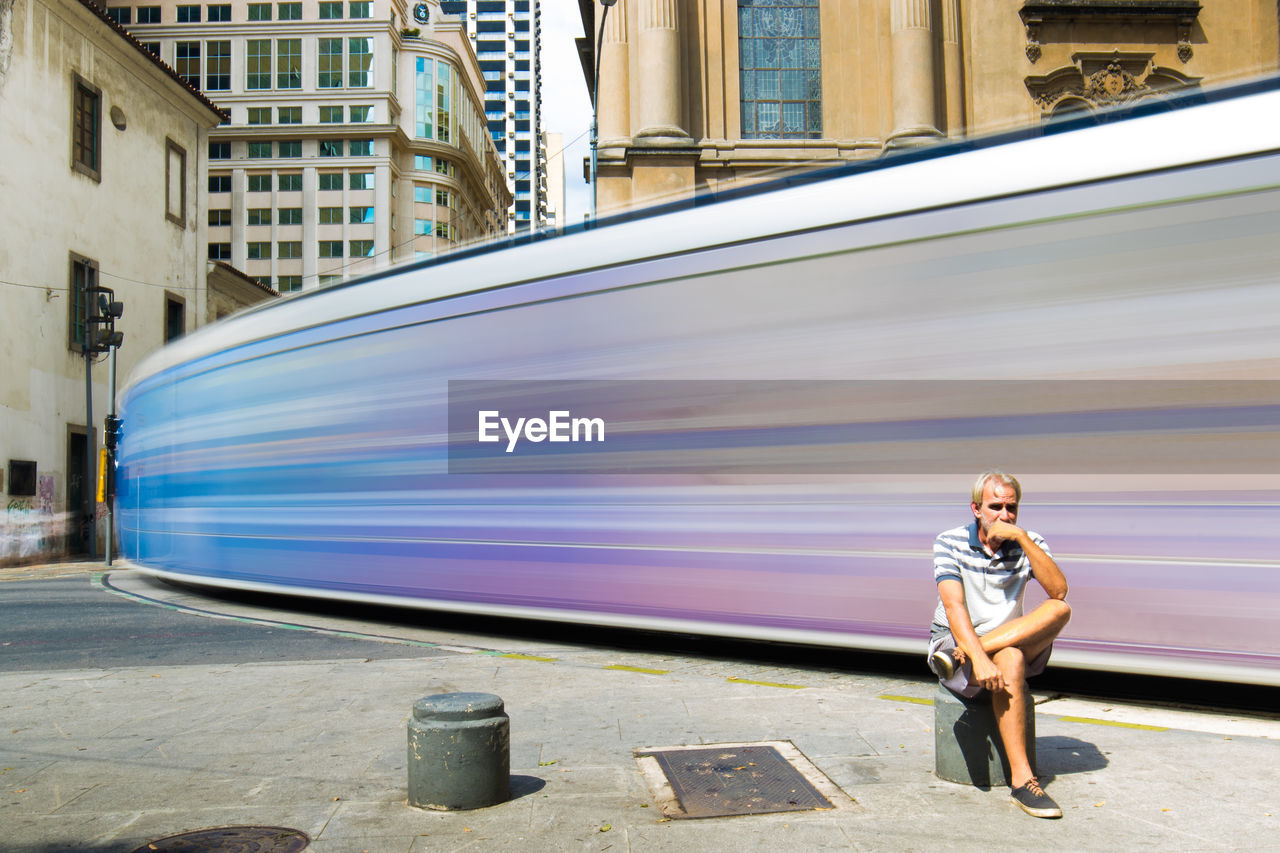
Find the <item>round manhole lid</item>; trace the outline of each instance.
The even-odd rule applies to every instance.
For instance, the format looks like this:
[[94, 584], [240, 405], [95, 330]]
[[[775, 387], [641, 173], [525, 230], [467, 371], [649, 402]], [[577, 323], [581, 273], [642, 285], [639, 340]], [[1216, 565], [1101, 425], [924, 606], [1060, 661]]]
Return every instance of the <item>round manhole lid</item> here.
[[310, 838], [301, 831], [284, 827], [264, 826], [228, 826], [184, 832], [153, 841], [136, 849], [133, 853], [299, 853], [307, 848]]

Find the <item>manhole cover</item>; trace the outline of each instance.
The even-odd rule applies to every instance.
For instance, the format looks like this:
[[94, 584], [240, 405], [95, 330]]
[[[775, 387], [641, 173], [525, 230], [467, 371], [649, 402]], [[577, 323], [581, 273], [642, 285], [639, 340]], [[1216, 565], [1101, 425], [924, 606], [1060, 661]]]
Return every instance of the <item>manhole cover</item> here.
[[133, 853], [299, 853], [308, 847], [310, 840], [306, 834], [298, 830], [283, 827], [261, 826], [229, 826], [190, 831], [155, 840], [136, 849]]
[[831, 799], [839, 790], [788, 742], [772, 742], [764, 744], [724, 744], [700, 747], [677, 747], [637, 750], [635, 754], [665, 814], [670, 817], [711, 817], [836, 808]]

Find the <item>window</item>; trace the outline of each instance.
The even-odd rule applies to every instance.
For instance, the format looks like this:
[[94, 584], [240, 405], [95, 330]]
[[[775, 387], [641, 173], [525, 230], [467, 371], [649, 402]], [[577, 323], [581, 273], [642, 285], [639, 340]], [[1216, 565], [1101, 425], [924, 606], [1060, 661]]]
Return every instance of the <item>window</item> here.
[[332, 157], [341, 156], [342, 152], [342, 144], [340, 140], [320, 140], [318, 143], [318, 155], [321, 157]]
[[231, 243], [208, 243], [208, 259], [212, 260], [231, 261]]
[[351, 240], [349, 243], [349, 257], [373, 257], [374, 253], [374, 240]]
[[370, 172], [352, 172], [349, 176], [349, 188], [353, 190], [362, 189], [374, 189], [374, 173]]
[[367, 0], [353, 0], [349, 5], [349, 17], [353, 19], [364, 19], [371, 18], [371, 8], [372, 4]]
[[435, 196], [435, 201], [437, 205], [452, 208], [452, 196], [450, 192], [446, 190], [437, 190]]
[[427, 171], [432, 171], [433, 167], [432, 158], [427, 155], [415, 155], [414, 160], [414, 168], [418, 170]]
[[343, 246], [342, 241], [323, 241], [318, 241], [319, 258], [340, 258], [344, 256], [342, 252]]
[[[301, 89], [301, 68], [302, 64], [300, 39], [279, 39], [277, 43], [277, 88], [282, 89]], [[282, 4], [281, 9], [287, 4]]]
[[247, 216], [247, 225], [251, 226], [266, 225], [271, 225], [271, 208], [250, 208], [246, 210]]
[[69, 314], [68, 337], [68, 347], [75, 351], [82, 352], [85, 348], [87, 329], [85, 319], [87, 306], [89, 302], [89, 288], [97, 287], [98, 273], [98, 265], [96, 261], [71, 253], [70, 258], [70, 298], [68, 302]]
[[822, 134], [820, 41], [818, 0], [771, 0], [767, 5], [761, 0], [739, 0], [739, 51], [742, 137], [748, 139], [793, 138], [820, 138]]
[[101, 90], [73, 73], [72, 169], [87, 175], [96, 181], [100, 180], [101, 121]]
[[208, 180], [208, 193], [231, 193], [231, 175], [209, 175]]
[[349, 140], [349, 154], [352, 156], [372, 156], [374, 153], [373, 140], [369, 139], [363, 140]]
[[248, 142], [248, 158], [270, 158], [272, 155], [272, 143], [268, 141], [264, 142]]
[[289, 20], [301, 20], [302, 16], [302, 4], [298, 2], [279, 3], [277, 9], [278, 10], [277, 19], [282, 21]]
[[231, 211], [227, 209], [210, 209], [208, 212], [208, 222], [210, 227], [223, 227], [231, 225]]
[[265, 173], [263, 174], [251, 174], [247, 176], [247, 192], [270, 192], [271, 188], [271, 173]]
[[227, 5], [208, 5], [208, 16], [207, 20], [210, 22], [229, 22], [231, 19], [231, 7], [228, 3]]
[[270, 89], [271, 77], [272, 46], [270, 39], [252, 39], [246, 41], [246, 89], [253, 90]]
[[282, 158], [300, 158], [302, 155], [302, 145], [301, 140], [283, 141], [278, 142], [278, 156]]
[[278, 190], [282, 192], [296, 192], [302, 190], [303, 177], [301, 173], [282, 173], [278, 175]]
[[209, 142], [209, 152], [208, 156], [210, 160], [221, 159], [229, 159], [231, 156], [231, 142]]
[[292, 107], [279, 107], [277, 111], [277, 120], [279, 124], [302, 124], [302, 108], [299, 106]]
[[284, 241], [276, 243], [277, 253], [278, 259], [296, 259], [301, 258], [301, 242], [297, 241]]
[[369, 123], [373, 122], [373, 110], [372, 106], [352, 106], [349, 108], [350, 114], [350, 123]]
[[246, 259], [252, 260], [271, 259], [271, 244], [268, 240], [264, 242], [248, 242], [246, 245]]
[[160, 42], [142, 42], [144, 48], [158, 58], [160, 54], [161, 44]]
[[209, 41], [206, 46], [207, 50], [206, 67], [206, 91], [224, 91], [230, 89], [231, 81], [231, 41]]
[[349, 70], [348, 86], [354, 88], [372, 87], [373, 38], [348, 38]]
[[342, 123], [343, 119], [343, 108], [340, 106], [320, 106], [320, 123]]
[[183, 299], [170, 293], [166, 293], [165, 318], [165, 342], [167, 343], [180, 337], [185, 333], [185, 303]]
[[271, 124], [271, 107], [248, 107], [248, 118], [247, 123], [250, 125], [266, 125]]
[[343, 67], [342, 38], [320, 38], [318, 42], [318, 72], [317, 87], [322, 88], [342, 88]]
[[277, 280], [277, 290], [282, 293], [300, 291], [302, 288], [302, 277], [297, 275], [288, 275], [286, 276], [279, 276]]
[[428, 186], [415, 186], [414, 191], [414, 202], [432, 204], [432, 188]]
[[279, 208], [277, 222], [281, 225], [302, 225], [302, 208]]
[[450, 80], [451, 74], [451, 67], [443, 61], [437, 61], [436, 87], [437, 93], [436, 113], [437, 139], [442, 142], [450, 142], [451, 88]]
[[271, 21], [271, 5], [268, 3], [249, 3], [247, 11], [247, 20], [251, 22], [260, 21]]
[[440, 159], [436, 163], [435, 172], [449, 176], [454, 176], [454, 167], [451, 161]]
[[415, 60], [415, 135], [420, 138], [428, 139], [433, 138], [434, 116], [434, 86], [433, 77], [434, 63], [429, 59], [420, 57]]
[[201, 21], [201, 7], [198, 5], [179, 5], [176, 9], [176, 19], [178, 23], [195, 23]]
[[451, 240], [455, 240], [455, 229], [452, 224], [444, 222], [437, 222], [435, 228], [435, 233], [437, 237]]
[[106, 10], [108, 18], [119, 25], [125, 26], [131, 23], [131, 7], [111, 7]]
[[374, 222], [374, 208], [370, 206], [349, 207], [349, 222], [352, 224], [365, 224]]
[[175, 46], [175, 69], [181, 79], [189, 85], [198, 89], [201, 85], [200, 62], [200, 42], [186, 42], [178, 41]]
[[414, 234], [420, 236], [431, 236], [433, 232], [433, 224], [432, 220], [426, 219], [414, 219]]
[[154, 24], [161, 23], [161, 7], [157, 6], [139, 6], [137, 9], [137, 23], [142, 24]]
[[340, 171], [333, 173], [318, 173], [318, 190], [342, 190], [343, 186], [343, 175]]
[[342, 19], [342, 2], [331, 2], [328, 0], [323, 0], [318, 4], [319, 10], [319, 16], [320, 20], [337, 19]]
[[342, 208], [338, 207], [318, 207], [319, 217], [319, 224], [342, 224]]

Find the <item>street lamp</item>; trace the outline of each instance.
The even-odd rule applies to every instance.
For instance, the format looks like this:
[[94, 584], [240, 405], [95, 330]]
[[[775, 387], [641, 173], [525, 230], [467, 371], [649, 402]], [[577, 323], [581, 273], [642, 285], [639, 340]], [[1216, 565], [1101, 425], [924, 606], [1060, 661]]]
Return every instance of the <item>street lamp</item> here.
[[592, 187], [591, 198], [591, 222], [596, 220], [597, 207], [598, 131], [598, 103], [600, 70], [602, 45], [608, 11], [618, 0], [599, 0], [603, 10], [598, 29], [594, 69], [592, 100], [593, 112], [590, 137], [590, 178]]

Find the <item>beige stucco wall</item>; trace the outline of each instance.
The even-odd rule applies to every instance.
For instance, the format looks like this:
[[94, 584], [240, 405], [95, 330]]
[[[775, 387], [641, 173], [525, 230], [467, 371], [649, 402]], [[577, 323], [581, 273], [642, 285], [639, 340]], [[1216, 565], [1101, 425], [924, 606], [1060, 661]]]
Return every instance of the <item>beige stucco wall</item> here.
[[[115, 327], [126, 336], [117, 358], [120, 383], [139, 359], [163, 343], [166, 293], [185, 299], [188, 330], [196, 324], [204, 297], [204, 165], [208, 129], [217, 122], [217, 115], [77, 0], [16, 0], [9, 20], [11, 44], [0, 83], [0, 199], [0, 296], [6, 331], [0, 343], [0, 465], [11, 459], [36, 460], [40, 486], [36, 498], [10, 498], [5, 484], [6, 515], [0, 521], [0, 561], [46, 557], [59, 551], [57, 521], [66, 511], [68, 428], [86, 425], [84, 356], [68, 347], [70, 252], [98, 262], [100, 284], [112, 288], [126, 309]], [[71, 170], [71, 131], [73, 71], [102, 91], [101, 182]], [[166, 138], [186, 150], [185, 226], [166, 219]], [[93, 366], [93, 421], [99, 437], [109, 398], [107, 362]], [[110, 117], [114, 108], [123, 114], [125, 129], [116, 129]]]
[[[653, 193], [683, 194], [736, 181], [754, 181], [783, 170], [878, 156], [903, 138], [910, 145], [1042, 121], [1042, 114], [1027, 81], [1072, 67], [1093, 70], [1117, 49], [1126, 57], [1126, 69], [1143, 76], [1146, 55], [1165, 83], [1187, 81], [1207, 86], [1277, 70], [1280, 55], [1280, 21], [1275, 0], [1217, 0], [1203, 3], [1187, 40], [1190, 56], [1180, 54], [1178, 25], [1166, 15], [1131, 23], [1091, 20], [1045, 22], [1038, 32], [1040, 55], [1033, 62], [1028, 53], [1028, 30], [1019, 14], [1025, 0], [844, 0], [820, 3], [823, 131], [821, 140], [742, 140], [739, 115], [737, 0], [620, 0], [610, 13], [601, 54], [599, 204], [601, 212], [660, 201]], [[678, 102], [681, 129], [689, 135], [683, 157], [665, 177], [652, 174], [654, 158], [637, 156], [646, 106], [662, 96]], [[668, 64], [679, 70], [675, 93], [655, 93], [667, 76], [650, 72], [667, 58], [639, 37], [663, 5], [674, 8], [680, 48]], [[935, 134], [902, 134], [920, 118]]]

